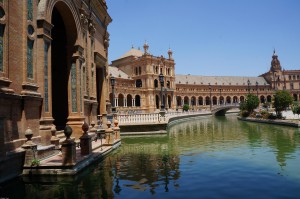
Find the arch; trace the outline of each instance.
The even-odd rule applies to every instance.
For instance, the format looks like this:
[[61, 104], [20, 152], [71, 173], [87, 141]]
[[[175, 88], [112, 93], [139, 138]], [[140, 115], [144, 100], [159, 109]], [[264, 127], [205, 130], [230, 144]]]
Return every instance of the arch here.
[[220, 103], [219, 101], [220, 105], [224, 104], [224, 97], [222, 96], [221, 95], [219, 99]]
[[79, 98], [77, 91], [76, 83], [72, 83], [72, 87], [69, 80], [71, 75], [72, 76], [71, 80], [78, 81], [77, 67], [72, 57], [74, 52], [74, 48], [76, 44], [78, 36], [78, 27], [76, 23], [76, 12], [71, 11], [73, 7], [69, 4], [71, 2], [57, 1], [49, 1], [51, 13], [48, 19], [53, 26], [51, 33], [52, 42], [51, 43], [51, 90], [52, 116], [54, 120], [54, 124], [59, 131], [65, 128], [70, 112], [77, 113], [82, 111], [78, 105]]
[[209, 96], [206, 96], [205, 99], [205, 103], [206, 105], [210, 105], [211, 104], [210, 100], [211, 101]]
[[123, 94], [119, 94], [118, 97], [118, 105], [119, 107], [123, 107], [124, 105], [124, 95]]
[[127, 105], [128, 107], [132, 107], [132, 97], [129, 93], [127, 96]]
[[158, 88], [158, 80], [156, 78], [154, 81], [154, 88]]
[[141, 99], [140, 95], [136, 95], [135, 98], [135, 105], [136, 107], [140, 107], [141, 105]]
[[260, 103], [265, 103], [265, 96], [261, 95], [260, 98]]
[[177, 96], [177, 106], [182, 106], [182, 100], [181, 96]]
[[189, 98], [190, 97], [186, 96], [184, 98], [184, 104], [188, 104], [189, 106]]
[[[50, 23], [52, 18], [54, 7], [58, 8], [61, 13], [62, 14], [64, 19], [74, 19], [74, 21], [70, 22], [69, 20], [66, 26], [67, 31], [74, 31], [72, 30], [73, 28], [71, 27], [76, 27], [76, 31], [72, 32], [75, 33], [72, 37], [68, 38], [75, 41], [79, 38], [77, 33], [82, 32], [81, 29], [81, 23], [80, 18], [78, 14], [77, 6], [75, 5], [74, 1], [64, 0], [59, 0], [61, 1], [55, 0], [40, 0], [38, 4], [37, 15], [37, 20], [45, 20]], [[79, 44], [79, 40], [75, 43]]]
[[217, 97], [215, 96], [213, 96], [212, 101], [212, 105], [217, 105]]
[[156, 104], [156, 109], [159, 109], [160, 99], [159, 101], [159, 96], [157, 94], [155, 98], [156, 102], [155, 100]]
[[298, 101], [298, 97], [297, 94], [293, 94], [293, 97], [294, 101]]
[[170, 88], [170, 81], [167, 81], [167, 85], [166, 83], [167, 88]]
[[239, 97], [235, 96], [233, 98], [233, 103], [238, 103], [238, 98]]
[[191, 98], [191, 105], [194, 106], [196, 105], [196, 98], [197, 97], [193, 96]]
[[231, 98], [232, 97], [228, 96], [226, 98], [226, 104], [231, 104]]
[[169, 94], [168, 96], [168, 108], [171, 108], [172, 106], [172, 98]]
[[245, 97], [244, 96], [240, 96], [240, 102], [244, 102], [245, 101]]
[[198, 105], [203, 105], [203, 98], [204, 97], [200, 96], [198, 98]]
[[267, 98], [267, 102], [271, 102], [272, 100], [272, 99], [271, 95], [268, 95]]

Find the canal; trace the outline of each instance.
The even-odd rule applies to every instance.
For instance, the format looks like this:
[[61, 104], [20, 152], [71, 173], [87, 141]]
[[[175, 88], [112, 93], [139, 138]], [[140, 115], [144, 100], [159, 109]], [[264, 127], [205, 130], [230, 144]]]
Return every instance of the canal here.
[[1, 185], [0, 190], [0, 198], [121, 198], [238, 198], [273, 198], [300, 198], [300, 131], [296, 128], [285, 127], [245, 122], [237, 120], [235, 115], [229, 115], [225, 117], [200, 117], [170, 125], [167, 135], [151, 136], [122, 137], [122, 146], [103, 160], [93, 165], [75, 177], [46, 177], [40, 178], [34, 177], [21, 177]]

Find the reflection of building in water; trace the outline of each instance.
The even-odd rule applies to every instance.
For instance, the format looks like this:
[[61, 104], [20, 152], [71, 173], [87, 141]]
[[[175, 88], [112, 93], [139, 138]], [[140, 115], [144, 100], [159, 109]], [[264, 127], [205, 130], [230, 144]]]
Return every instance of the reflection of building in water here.
[[211, 118], [203, 117], [198, 119], [177, 123], [169, 127], [169, 137], [174, 146], [173, 147], [180, 151], [180, 148], [188, 147], [197, 149], [198, 153], [205, 152], [216, 151], [233, 150], [236, 148], [240, 148], [244, 145], [248, 146], [252, 149], [263, 148], [272, 148], [279, 166], [283, 168], [286, 164], [286, 161], [294, 154], [299, 146], [298, 139], [299, 141], [299, 130], [297, 129], [278, 126], [264, 125], [246, 122], [236, 122], [236, 117], [215, 117]]
[[[155, 194], [155, 190], [163, 184], [165, 191], [168, 191], [170, 185], [177, 186], [176, 180], [180, 178], [179, 165], [180, 161], [177, 152], [173, 150], [174, 148], [166, 135], [153, 138], [123, 138], [122, 142], [124, 143], [119, 150], [118, 154], [110, 156], [110, 159], [115, 161], [118, 166], [117, 173], [115, 181], [115, 185], [121, 181], [127, 181], [122, 183], [124, 186], [143, 191], [149, 190], [151, 194]], [[116, 190], [120, 190], [119, 186]]]

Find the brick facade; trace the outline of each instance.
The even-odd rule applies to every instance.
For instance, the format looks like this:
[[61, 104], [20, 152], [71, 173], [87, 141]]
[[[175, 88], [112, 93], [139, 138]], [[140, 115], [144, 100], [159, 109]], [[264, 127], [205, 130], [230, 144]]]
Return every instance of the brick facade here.
[[15, 0], [1, 0], [0, 5], [0, 25], [4, 32], [0, 36], [1, 41], [0, 84], [0, 117], [2, 121], [0, 145], [4, 146], [0, 154], [13, 150], [23, 144], [25, 139], [24, 132], [29, 127], [33, 131], [34, 139], [42, 144], [49, 144], [50, 129], [54, 122], [58, 129], [63, 129], [66, 124], [73, 126], [73, 135], [77, 138], [82, 134], [81, 129], [82, 122], [85, 120], [89, 123], [97, 120], [97, 114], [106, 115], [107, 98], [107, 82], [108, 66], [107, 61], [109, 41], [109, 34], [106, 28], [112, 20], [108, 13], [105, 1], [93, 0], [27, 0], [23, 1]]

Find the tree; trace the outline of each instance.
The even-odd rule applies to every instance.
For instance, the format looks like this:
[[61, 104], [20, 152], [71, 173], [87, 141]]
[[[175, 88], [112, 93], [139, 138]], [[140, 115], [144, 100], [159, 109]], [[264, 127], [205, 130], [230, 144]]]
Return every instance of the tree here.
[[254, 109], [258, 107], [259, 105], [259, 99], [256, 95], [250, 94], [248, 94], [245, 101], [240, 105], [240, 109], [243, 111], [245, 111], [245, 110], [249, 112], [250, 113], [252, 113]]
[[292, 107], [292, 111], [294, 115], [297, 114], [299, 119], [300, 112], [300, 108], [299, 103], [294, 102], [294, 103]]
[[276, 91], [274, 98], [273, 106], [274, 106], [276, 114], [278, 118], [281, 118], [281, 112], [287, 108], [292, 104], [293, 100], [293, 98], [289, 91], [285, 90], [278, 90], [280, 91]]
[[188, 111], [189, 109], [189, 105], [188, 104], [184, 104], [183, 107], [183, 111]]

